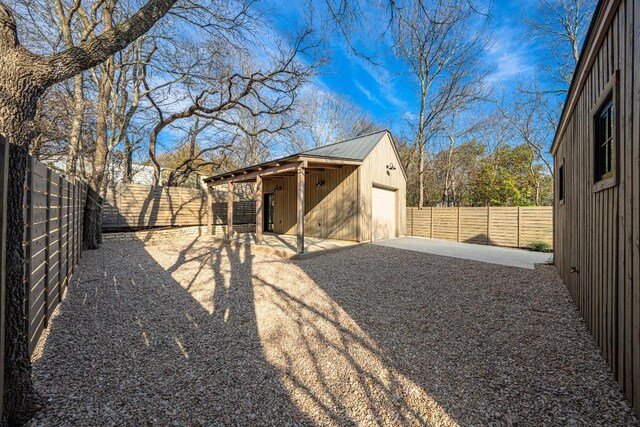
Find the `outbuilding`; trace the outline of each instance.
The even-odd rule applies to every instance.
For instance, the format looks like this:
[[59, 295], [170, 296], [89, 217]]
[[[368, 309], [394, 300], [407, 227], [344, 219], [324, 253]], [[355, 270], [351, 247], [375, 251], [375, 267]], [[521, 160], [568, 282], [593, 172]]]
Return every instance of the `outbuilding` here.
[[362, 242], [404, 236], [406, 217], [406, 175], [399, 158], [397, 149], [390, 133], [385, 130], [313, 149], [278, 159], [221, 174], [205, 179], [210, 191], [215, 187], [222, 185], [227, 187], [226, 232], [228, 238], [233, 238], [233, 206], [234, 184], [245, 183], [254, 183], [255, 195], [255, 241], [260, 244], [264, 232], [296, 236], [296, 248], [298, 253], [304, 253], [304, 236]]
[[636, 410], [640, 411], [640, 138], [640, 5], [637, 0], [600, 0], [597, 6], [573, 78], [552, 148], [555, 164], [554, 259], [560, 274], [619, 383]]

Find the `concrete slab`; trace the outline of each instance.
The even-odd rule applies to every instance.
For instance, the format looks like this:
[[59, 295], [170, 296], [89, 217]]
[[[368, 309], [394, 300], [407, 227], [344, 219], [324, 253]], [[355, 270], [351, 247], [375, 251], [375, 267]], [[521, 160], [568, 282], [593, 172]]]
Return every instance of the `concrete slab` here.
[[536, 252], [523, 249], [509, 248], [447, 241], [418, 237], [401, 237], [403, 238], [392, 239], [374, 242], [373, 244], [395, 248], [427, 253], [438, 255], [472, 260], [489, 263], [529, 269], [534, 269], [534, 264], [547, 263], [552, 257], [551, 253]]

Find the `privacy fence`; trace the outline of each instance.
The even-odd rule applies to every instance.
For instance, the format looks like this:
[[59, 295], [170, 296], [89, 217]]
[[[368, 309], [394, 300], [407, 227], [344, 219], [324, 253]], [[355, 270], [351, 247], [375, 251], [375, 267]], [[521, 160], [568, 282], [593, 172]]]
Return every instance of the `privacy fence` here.
[[543, 207], [463, 207], [441, 208], [426, 208], [420, 209], [413, 207], [407, 208], [407, 235], [471, 243], [512, 247], [526, 247], [535, 242], [553, 243], [553, 209], [550, 205]]
[[103, 219], [103, 230], [173, 226], [205, 225], [207, 215], [206, 202], [207, 198], [205, 190], [187, 188], [151, 186], [136, 184], [120, 184], [108, 188], [104, 202]]
[[81, 252], [84, 203], [87, 189], [86, 184], [77, 180], [69, 181], [30, 156], [24, 192], [25, 226], [24, 232], [25, 252], [26, 317], [30, 353], [34, 349], [43, 330], [47, 327], [51, 314], [61, 300], [69, 280], [79, 261]]

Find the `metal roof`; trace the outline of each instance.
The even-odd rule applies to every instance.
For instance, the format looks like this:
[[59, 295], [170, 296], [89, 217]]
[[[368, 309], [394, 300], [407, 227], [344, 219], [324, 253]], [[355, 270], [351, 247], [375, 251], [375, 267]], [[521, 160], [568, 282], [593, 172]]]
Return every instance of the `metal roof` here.
[[364, 161], [365, 159], [387, 132], [387, 130], [383, 130], [374, 133], [353, 138], [332, 144], [327, 145], [317, 148], [301, 152], [297, 155], [304, 156], [322, 157], [329, 158], [346, 159]]

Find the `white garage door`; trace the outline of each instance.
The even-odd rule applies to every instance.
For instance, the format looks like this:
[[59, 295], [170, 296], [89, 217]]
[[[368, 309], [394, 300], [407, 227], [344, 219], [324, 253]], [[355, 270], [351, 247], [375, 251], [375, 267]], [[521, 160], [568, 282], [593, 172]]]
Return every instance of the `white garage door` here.
[[373, 240], [387, 239], [396, 237], [396, 192], [373, 187], [372, 190], [372, 226]]

